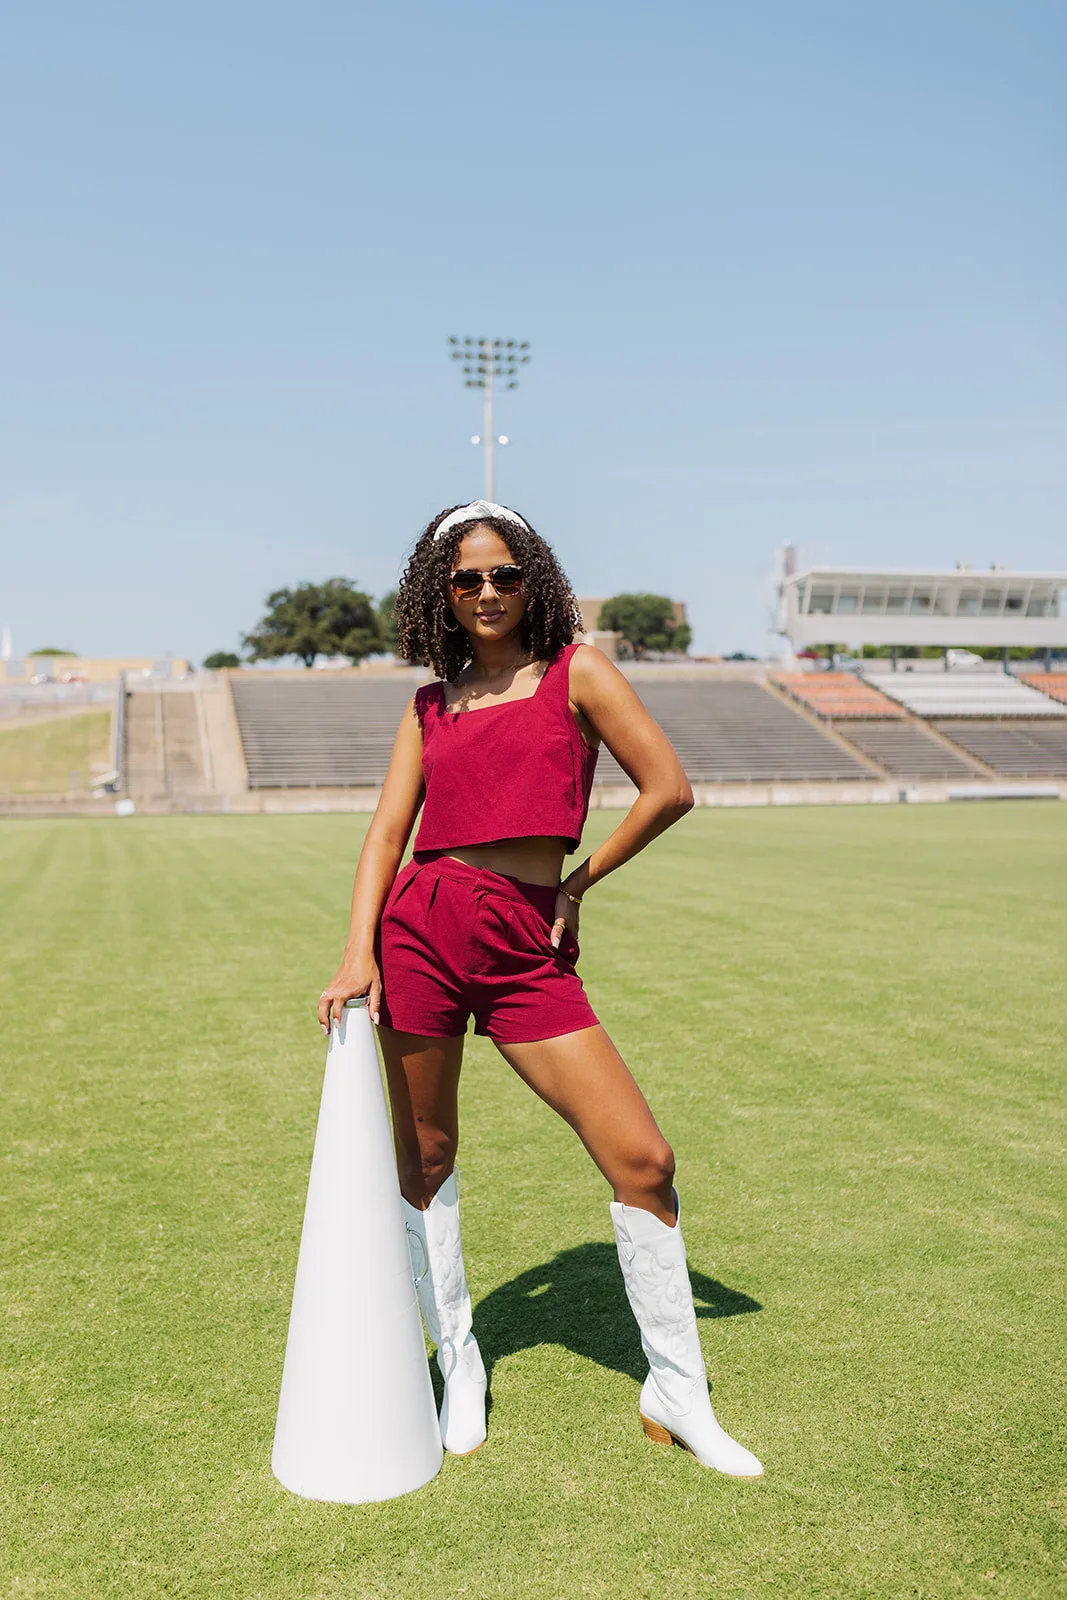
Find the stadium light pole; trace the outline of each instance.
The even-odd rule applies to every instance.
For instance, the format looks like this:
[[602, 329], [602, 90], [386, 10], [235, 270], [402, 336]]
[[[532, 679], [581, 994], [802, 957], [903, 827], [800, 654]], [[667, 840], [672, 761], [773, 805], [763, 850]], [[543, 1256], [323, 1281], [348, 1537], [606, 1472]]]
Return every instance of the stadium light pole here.
[[463, 362], [466, 388], [481, 388], [484, 392], [483, 435], [472, 435], [471, 443], [485, 447], [485, 499], [494, 500], [494, 447], [498, 444], [504, 446], [510, 442], [506, 435], [496, 436], [494, 432], [494, 387], [518, 388], [518, 368], [531, 360], [527, 341], [449, 337], [452, 359]]

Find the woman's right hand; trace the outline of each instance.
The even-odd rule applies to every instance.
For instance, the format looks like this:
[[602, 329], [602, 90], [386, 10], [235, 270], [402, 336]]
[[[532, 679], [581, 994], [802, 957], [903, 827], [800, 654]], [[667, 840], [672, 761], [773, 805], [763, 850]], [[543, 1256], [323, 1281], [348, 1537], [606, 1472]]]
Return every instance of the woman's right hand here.
[[332, 1021], [340, 1022], [345, 1002], [350, 999], [367, 996], [367, 1008], [373, 1022], [378, 1025], [382, 985], [378, 967], [372, 956], [343, 960], [327, 987], [319, 998], [318, 1018], [324, 1034], [329, 1034]]

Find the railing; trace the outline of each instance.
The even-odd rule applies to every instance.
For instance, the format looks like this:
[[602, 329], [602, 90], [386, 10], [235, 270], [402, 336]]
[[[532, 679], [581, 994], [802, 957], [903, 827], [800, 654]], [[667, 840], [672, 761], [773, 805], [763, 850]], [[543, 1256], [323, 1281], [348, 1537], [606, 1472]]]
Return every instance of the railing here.
[[126, 676], [125, 672], [120, 672], [116, 685], [112, 719], [110, 752], [112, 775], [109, 782], [103, 786], [112, 792], [121, 792], [125, 787], [126, 701], [127, 697]]
[[0, 686], [0, 720], [30, 718], [34, 716], [110, 702], [114, 693], [113, 684], [79, 685]]

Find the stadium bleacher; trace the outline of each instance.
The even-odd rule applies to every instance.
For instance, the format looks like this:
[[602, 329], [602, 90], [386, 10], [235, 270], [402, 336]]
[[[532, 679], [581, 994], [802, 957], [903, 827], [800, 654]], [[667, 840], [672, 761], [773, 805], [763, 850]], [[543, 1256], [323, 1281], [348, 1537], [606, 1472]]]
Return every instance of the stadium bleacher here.
[[[843, 743], [758, 680], [636, 676], [633, 687], [672, 742], [692, 783], [875, 781], [880, 774], [900, 780], [975, 780], [993, 771], [1010, 778], [1067, 777], [1067, 704], [1003, 674], [964, 675], [898, 674], [891, 700], [851, 674], [805, 675], [804, 692], [812, 682], [851, 678], [803, 695], [803, 703], [826, 716], [846, 718]], [[399, 720], [419, 675], [233, 673], [229, 681], [251, 789], [375, 788], [383, 781]], [[597, 786], [624, 785], [629, 781], [610, 753], [602, 750], [596, 772]], [[918, 719], [920, 704], [931, 708], [928, 726]], [[860, 714], [873, 703], [877, 714]]]
[[1067, 717], [1067, 705], [1061, 704], [1014, 677], [1001, 673], [977, 673], [973, 675], [946, 673], [903, 673], [879, 675], [878, 687], [916, 715], [931, 718]]
[[[375, 786], [383, 780], [400, 716], [415, 687], [412, 680], [319, 674], [290, 678], [266, 674], [236, 673], [229, 679], [251, 788]], [[863, 763], [757, 683], [676, 681], [634, 683], [636, 690], [671, 739], [691, 781], [868, 780], [874, 776]], [[627, 783], [625, 774], [605, 750], [598, 761], [597, 784]]]
[[1047, 717], [1040, 720], [985, 721], [978, 719], [962, 721], [937, 720], [934, 725], [947, 737], [1006, 777], [1029, 778], [1067, 776], [1067, 720]]
[[230, 683], [251, 788], [377, 786], [383, 782], [400, 717], [417, 684], [409, 678], [364, 678], [353, 675], [310, 673], [300, 679], [266, 674], [233, 674]]
[[[660, 681], [634, 681], [635, 690], [672, 742], [691, 782], [749, 782], [790, 780], [869, 780], [874, 776], [868, 768], [757, 682]], [[626, 783], [626, 776], [607, 752], [601, 751], [596, 780], [598, 784]]]
[[865, 680], [850, 672], [803, 673], [774, 674], [770, 680], [819, 716], [829, 719], [902, 719], [906, 714], [900, 705], [883, 695]]
[[1023, 675], [1022, 681], [1048, 696], [1058, 701], [1067, 703], [1067, 673], [1044, 673], [1035, 675]]
[[961, 754], [956, 753], [934, 737], [921, 725], [908, 721], [879, 720], [874, 722], [849, 722], [847, 737], [894, 778], [922, 780], [974, 778], [977, 772]]

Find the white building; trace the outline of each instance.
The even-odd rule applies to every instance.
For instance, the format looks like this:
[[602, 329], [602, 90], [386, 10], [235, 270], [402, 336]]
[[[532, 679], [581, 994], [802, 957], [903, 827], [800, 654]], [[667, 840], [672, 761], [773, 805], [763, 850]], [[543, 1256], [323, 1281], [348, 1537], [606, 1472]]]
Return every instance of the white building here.
[[1028, 573], [994, 567], [987, 571], [817, 567], [798, 571], [794, 546], [784, 547], [778, 583], [778, 628], [795, 651], [814, 646], [841, 644], [857, 650], [865, 646], [893, 646], [1030, 648], [1034, 653], [1067, 649], [1067, 573]]

